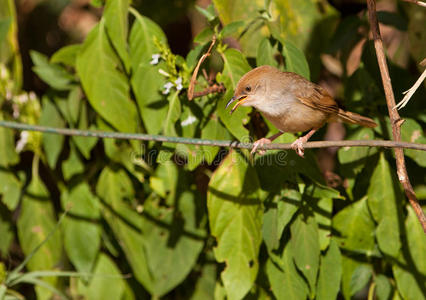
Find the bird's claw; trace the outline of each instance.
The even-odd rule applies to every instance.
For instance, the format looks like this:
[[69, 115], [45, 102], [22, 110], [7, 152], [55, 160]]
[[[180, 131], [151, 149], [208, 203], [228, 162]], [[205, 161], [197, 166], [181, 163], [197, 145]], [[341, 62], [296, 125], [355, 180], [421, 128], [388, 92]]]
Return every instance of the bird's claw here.
[[[266, 144], [270, 144], [271, 142], [272, 141], [266, 138], [262, 138], [254, 142], [253, 147], [250, 153], [250, 155], [252, 155], [253, 156], [256, 152], [258, 148], [264, 146]], [[264, 150], [260, 150], [258, 151], [259, 155], [263, 155], [267, 152]]]
[[304, 146], [305, 140], [303, 138], [299, 138], [291, 144], [291, 148], [296, 151], [297, 155], [298, 155], [303, 158], [304, 158], [304, 149], [303, 144]]

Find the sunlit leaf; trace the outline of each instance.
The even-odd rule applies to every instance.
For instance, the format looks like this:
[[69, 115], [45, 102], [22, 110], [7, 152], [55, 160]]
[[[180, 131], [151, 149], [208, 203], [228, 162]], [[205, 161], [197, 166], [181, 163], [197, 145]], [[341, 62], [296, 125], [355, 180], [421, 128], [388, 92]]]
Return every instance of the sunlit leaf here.
[[317, 274], [319, 266], [320, 254], [320, 250], [318, 230], [318, 226], [313, 215], [303, 215], [301, 212], [291, 225], [291, 235], [292, 237], [289, 243], [291, 244], [294, 255], [294, 259], [297, 266], [307, 279], [311, 290], [314, 294], [316, 283]]
[[215, 172], [210, 181], [207, 201], [211, 232], [217, 241], [217, 246], [214, 251], [217, 262], [225, 262], [226, 267], [221, 276], [227, 295], [230, 299], [241, 299], [251, 288], [257, 275], [258, 269], [258, 256], [261, 240], [262, 205], [258, 198], [259, 183], [254, 169], [247, 164], [245, 155], [232, 151]]
[[374, 235], [375, 224], [370, 214], [367, 204], [367, 199], [363, 198], [343, 209], [333, 217], [333, 226], [336, 231], [336, 237], [340, 247], [344, 249], [352, 250], [356, 253], [362, 253], [369, 255], [376, 253]]
[[394, 187], [396, 182], [392, 177], [392, 171], [382, 152], [378, 164], [373, 173], [370, 180], [371, 182], [368, 192], [368, 204], [371, 211], [372, 215], [378, 224], [376, 232], [376, 236], [380, 250], [385, 253], [391, 256], [396, 257], [401, 246], [399, 235], [399, 214], [400, 209], [398, 203], [402, 198], [402, 196], [398, 186]]
[[110, 123], [117, 129], [124, 132], [135, 132], [137, 129], [138, 119], [136, 107], [133, 102], [129, 99], [129, 84], [127, 78], [117, 68], [119, 61], [110, 44], [105, 31], [105, 21], [103, 18], [97, 26], [91, 31], [87, 37], [77, 58], [77, 70], [82, 82], [84, 90], [91, 105], [106, 121]]
[[73, 76], [66, 71], [63, 67], [57, 64], [50, 63], [45, 55], [35, 51], [31, 51], [30, 54], [34, 65], [33, 70], [39, 77], [49, 85], [55, 89], [60, 90], [69, 90], [72, 86]]
[[112, 1], [106, 1], [106, 5], [104, 9], [104, 14], [106, 29], [113, 45], [120, 57], [127, 71], [131, 70], [130, 69], [130, 61], [129, 57], [127, 44], [128, 26], [128, 9], [130, 0], [116, 0]]
[[293, 261], [294, 253], [291, 246], [287, 243], [287, 244], [279, 261], [278, 267], [270, 258], [266, 264], [266, 272], [271, 285], [271, 288], [273, 293], [277, 299], [289, 299], [302, 300], [307, 299], [309, 291], [307, 283], [305, 282], [296, 268]]
[[340, 283], [342, 272], [342, 261], [340, 251], [335, 241], [331, 240], [329, 248], [325, 256], [321, 256], [321, 260], [320, 269], [317, 288], [317, 299], [322, 300], [332, 299], [336, 299], [338, 293], [340, 289]]
[[230, 112], [230, 108], [226, 109], [226, 105], [233, 95], [233, 91], [241, 77], [251, 69], [247, 61], [242, 54], [242, 53], [234, 49], [227, 49], [222, 56], [224, 60], [224, 67], [223, 74], [218, 78], [220, 82], [223, 82], [227, 90], [218, 103], [217, 110], [219, 116], [226, 127], [236, 138], [240, 139], [248, 136], [248, 130], [242, 126], [250, 120], [248, 115], [250, 108], [240, 106], [231, 116]]
[[[54, 169], [60, 153], [62, 149], [64, 142], [64, 136], [57, 134], [43, 133], [42, 141], [48, 163], [50, 168]], [[65, 128], [65, 122], [54, 104], [46, 97], [43, 100], [43, 105], [41, 114], [40, 119], [40, 124], [46, 126], [61, 128]]]
[[86, 183], [81, 183], [73, 188], [69, 191], [65, 191], [61, 196], [62, 207], [69, 210], [64, 222], [64, 246], [69, 258], [79, 272], [86, 273], [90, 273], [95, 262], [99, 250], [101, 239], [101, 229], [98, 223], [99, 221], [100, 213], [98, 201], [91, 192], [89, 187]]

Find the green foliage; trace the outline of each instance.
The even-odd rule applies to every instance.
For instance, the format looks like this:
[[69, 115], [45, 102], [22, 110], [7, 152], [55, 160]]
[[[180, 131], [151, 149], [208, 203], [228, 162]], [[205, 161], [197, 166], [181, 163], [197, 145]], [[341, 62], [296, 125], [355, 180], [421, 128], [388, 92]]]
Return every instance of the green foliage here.
[[[26, 258], [18, 268], [6, 272], [6, 264], [0, 261], [0, 299], [6, 299], [21, 288], [23, 283], [34, 285], [37, 298], [48, 299], [54, 295], [79, 299], [143, 299], [148, 298], [183, 299], [328, 299], [362, 297], [368, 292], [378, 299], [426, 299], [426, 237], [398, 182], [392, 152], [377, 148], [342, 148], [337, 151], [336, 171], [344, 183], [334, 188], [328, 187], [317, 163], [318, 156], [310, 149], [303, 160], [292, 151], [270, 151], [264, 156], [252, 158], [247, 152], [214, 147], [61, 136], [31, 132], [16, 133], [0, 127], [0, 258], [22, 258], [12, 253], [18, 246]], [[21, 73], [13, 1], [0, 0], [0, 119], [58, 127], [156, 134], [220, 140], [231, 139], [242, 141], [276, 133], [276, 129], [250, 108], [241, 107], [231, 116], [225, 108], [240, 78], [255, 66], [270, 65], [318, 81], [322, 55], [332, 56], [341, 67], [341, 74], [334, 74], [342, 83], [336, 94], [349, 109], [376, 118], [380, 126], [374, 129], [346, 126], [346, 139], [386, 139], [392, 135], [372, 43], [358, 49], [361, 63], [352, 74], [345, 70], [355, 45], [368, 36], [363, 13], [343, 18], [327, 1], [275, 0], [271, 1], [215, 0], [209, 7], [196, 9], [206, 20], [206, 26], [193, 40], [197, 45], [184, 57], [174, 54], [160, 24], [172, 13], [164, 9], [162, 1], [143, 1], [142, 10], [137, 10], [138, 1], [91, 1], [92, 5], [104, 6], [103, 15], [82, 43], [61, 48], [49, 58], [42, 53], [30, 51], [34, 73], [49, 86], [47, 92], [39, 98], [33, 93], [21, 91]], [[210, 45], [214, 35], [217, 39], [211, 55], [200, 69], [212, 68], [213, 79], [198, 74], [195, 91], [201, 91], [213, 83], [225, 85], [226, 92], [206, 95], [189, 101], [186, 95], [195, 66]], [[402, 141], [425, 143], [424, 128], [426, 113], [410, 102], [402, 129]], [[426, 153], [414, 150], [405, 150], [414, 188], [421, 192], [424, 188]], [[419, 21], [399, 8], [395, 13], [379, 13], [379, 20], [404, 32], [419, 27]], [[403, 74], [409, 85], [416, 79], [411, 67], [388, 57], [392, 75]], [[407, 56], [419, 60], [419, 50], [400, 48]], [[285, 133], [277, 142], [291, 142], [296, 137]], [[421, 45], [421, 37], [406, 33], [414, 44]], [[228, 40], [239, 42], [241, 52], [229, 46]], [[176, 15], [186, 8], [189, 2], [183, 1]], [[149, 8], [156, 10], [150, 17], [143, 15]], [[401, 84], [394, 87], [402, 90], [410, 87]]]

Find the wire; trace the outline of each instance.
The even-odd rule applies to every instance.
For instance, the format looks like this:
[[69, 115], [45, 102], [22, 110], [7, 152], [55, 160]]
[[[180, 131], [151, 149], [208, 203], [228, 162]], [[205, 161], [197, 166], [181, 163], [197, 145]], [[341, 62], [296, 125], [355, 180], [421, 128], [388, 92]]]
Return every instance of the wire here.
[[[246, 149], [251, 149], [254, 143], [242, 143], [237, 141], [221, 140], [216, 140], [193, 138], [177, 137], [136, 133], [127, 133], [102, 131], [84, 130], [33, 125], [8, 121], [0, 121], [0, 127], [10, 128], [19, 130], [34, 131], [71, 136], [106, 138], [129, 140], [154, 141], [181, 144], [188, 144], [204, 146], [213, 146]], [[304, 148], [348, 147], [378, 147], [401, 148], [421, 150], [426, 152], [426, 144], [413, 143], [407, 142], [399, 142], [384, 140], [346, 140], [342, 141], [316, 141], [304, 143]], [[291, 143], [284, 144], [272, 143], [258, 148], [265, 150], [280, 150], [291, 149]]]

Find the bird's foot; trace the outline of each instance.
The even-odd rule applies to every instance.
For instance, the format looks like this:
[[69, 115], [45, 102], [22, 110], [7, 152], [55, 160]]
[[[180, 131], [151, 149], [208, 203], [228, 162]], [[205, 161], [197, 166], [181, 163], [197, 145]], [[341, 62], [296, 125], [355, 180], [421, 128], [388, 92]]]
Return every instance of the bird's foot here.
[[306, 139], [303, 137], [301, 137], [299, 138], [291, 144], [291, 148], [296, 151], [297, 155], [301, 156], [300, 157], [304, 158], [304, 149], [303, 145], [306, 143]]
[[[265, 145], [266, 144], [270, 144], [271, 142], [272, 141], [268, 138], [262, 138], [254, 142], [253, 147], [250, 153], [252, 155], [254, 155], [256, 152], [258, 147], [261, 147]], [[266, 150], [260, 150], [258, 151], [259, 155], [264, 155], [266, 152]]]

